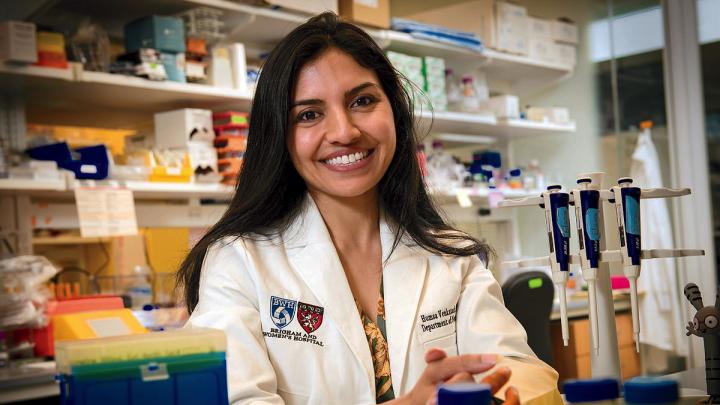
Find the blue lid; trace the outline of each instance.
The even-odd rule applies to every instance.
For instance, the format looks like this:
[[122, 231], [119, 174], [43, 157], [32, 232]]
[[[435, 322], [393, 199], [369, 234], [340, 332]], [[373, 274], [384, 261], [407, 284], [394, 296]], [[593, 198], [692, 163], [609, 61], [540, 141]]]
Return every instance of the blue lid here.
[[490, 386], [486, 384], [461, 383], [455, 384], [439, 385], [437, 392], [437, 405], [490, 405], [492, 397]]
[[609, 378], [604, 379], [570, 380], [564, 383], [564, 392], [567, 401], [573, 403], [599, 401], [615, 399], [619, 397], [619, 386], [617, 380]]
[[517, 168], [515, 169], [510, 170], [509, 174], [512, 176], [516, 177], [521, 175], [521, 169]]
[[653, 377], [637, 377], [627, 381], [624, 386], [624, 391], [625, 401], [630, 404], [648, 404], [665, 403], [677, 401], [679, 397], [679, 390], [677, 381], [673, 380]]

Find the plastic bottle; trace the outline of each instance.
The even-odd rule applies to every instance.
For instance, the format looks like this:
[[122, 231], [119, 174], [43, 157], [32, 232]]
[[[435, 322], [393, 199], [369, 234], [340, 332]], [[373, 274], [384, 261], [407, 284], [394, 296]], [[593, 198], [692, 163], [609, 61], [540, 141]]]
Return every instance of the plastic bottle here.
[[669, 405], [680, 404], [679, 399], [679, 389], [678, 382], [674, 380], [654, 377], [636, 377], [625, 382], [624, 387], [624, 400], [626, 404], [646, 404]]
[[521, 168], [516, 168], [509, 171], [509, 177], [507, 182], [510, 189], [519, 189], [523, 188], [522, 173]]
[[460, 110], [460, 106], [462, 101], [462, 95], [460, 82], [457, 77], [454, 73], [453, 69], [445, 69], [445, 86], [447, 95], [448, 109], [452, 111], [456, 111]]
[[152, 277], [152, 270], [147, 266], [143, 266], [139, 265], [134, 268], [133, 273], [126, 289], [126, 293], [130, 297], [132, 309], [141, 309], [146, 305], [151, 304], [153, 299], [152, 290], [152, 285], [151, 281]]
[[609, 378], [603, 379], [571, 380], [564, 383], [564, 390], [566, 402], [572, 404], [614, 405], [618, 405], [622, 403], [618, 400], [619, 394], [619, 385], [617, 380]]
[[479, 111], [480, 104], [478, 99], [476, 95], [472, 76], [467, 75], [462, 78], [462, 94], [461, 111], [471, 113], [475, 113]]
[[486, 384], [462, 383], [439, 385], [437, 392], [437, 405], [489, 405], [492, 400], [491, 387]]
[[449, 189], [453, 187], [457, 187], [462, 179], [458, 179], [456, 168], [456, 163], [453, 157], [445, 151], [442, 141], [438, 140], [434, 140], [432, 144], [433, 150], [431, 154], [427, 157], [428, 182], [432, 187], [440, 189]]

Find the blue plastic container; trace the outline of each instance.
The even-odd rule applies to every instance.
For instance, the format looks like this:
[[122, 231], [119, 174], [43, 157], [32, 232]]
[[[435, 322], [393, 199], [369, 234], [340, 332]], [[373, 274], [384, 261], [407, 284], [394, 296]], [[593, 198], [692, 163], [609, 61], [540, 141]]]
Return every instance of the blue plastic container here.
[[150, 16], [132, 22], [124, 26], [125, 46], [127, 52], [133, 52], [143, 48], [150, 48], [165, 52], [172, 52], [177, 53], [186, 51], [184, 25], [181, 18], [164, 16]]
[[185, 69], [185, 57], [184, 53], [180, 53], [160, 52], [160, 57], [167, 75], [167, 79], [171, 81], [183, 83], [187, 82], [184, 67]]
[[59, 167], [74, 172], [76, 179], [84, 179], [101, 180], [108, 177], [109, 163], [108, 151], [105, 145], [98, 145], [80, 148], [71, 151], [66, 141], [58, 143], [31, 148], [27, 152], [30, 157], [36, 160], [55, 161]]
[[674, 380], [651, 377], [636, 377], [625, 382], [624, 387], [624, 396], [626, 404], [672, 404], [677, 402], [679, 398], [679, 389], [678, 382]]
[[570, 380], [564, 383], [563, 387], [566, 400], [569, 403], [586, 403], [616, 400], [619, 396], [619, 385], [617, 380], [609, 378], [604, 379]]
[[[228, 398], [226, 368], [224, 353], [216, 353], [211, 355], [198, 355], [181, 357], [173, 359], [156, 359], [158, 361], [117, 363], [113, 365], [103, 365], [100, 371], [96, 365], [88, 366], [95, 369], [90, 371], [73, 368], [73, 375], [59, 375], [61, 405], [141, 405], [145, 404], [162, 405], [228, 405]], [[208, 360], [208, 356], [216, 357]]]
[[490, 386], [486, 384], [460, 383], [454, 384], [441, 385], [438, 389], [437, 394], [437, 405], [490, 405], [492, 398]]

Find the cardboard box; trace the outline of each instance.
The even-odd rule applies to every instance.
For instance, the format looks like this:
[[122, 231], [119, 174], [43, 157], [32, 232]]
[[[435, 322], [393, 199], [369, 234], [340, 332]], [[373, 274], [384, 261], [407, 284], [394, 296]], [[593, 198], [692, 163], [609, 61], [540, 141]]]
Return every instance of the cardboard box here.
[[501, 119], [506, 118], [510, 119], [519, 118], [519, 100], [517, 96], [511, 95], [504, 95], [493, 97], [480, 103], [480, 109], [483, 111], [491, 111], [497, 118]]
[[399, 16], [401, 17], [429, 24], [444, 26], [453, 29], [470, 32], [476, 34], [482, 41], [485, 47], [495, 47], [496, 40], [495, 31], [495, 27], [494, 0], [474, 0], [452, 5], [440, 7], [418, 13]]
[[557, 42], [571, 44], [578, 44], [579, 40], [579, 37], [577, 25], [571, 22], [556, 20], [552, 22], [552, 32], [553, 40]]
[[556, 63], [572, 68], [575, 66], [577, 59], [577, 48], [573, 45], [559, 44], [555, 44], [556, 52]]
[[528, 31], [528, 35], [529, 39], [553, 41], [553, 20], [539, 18], [528, 16], [527, 19]]
[[330, 11], [338, 15], [338, 0], [315, 0], [311, 1], [303, 0], [265, 0], [262, 2], [271, 5], [311, 14], [319, 14], [326, 11]]
[[390, 28], [390, 0], [339, 0], [339, 15], [345, 19], [362, 24], [385, 29]]
[[528, 120], [543, 122], [549, 122], [559, 124], [566, 124], [570, 122], [570, 118], [569, 109], [564, 107], [529, 107], [526, 112]]
[[545, 62], [556, 63], [558, 58], [557, 51], [557, 44], [547, 39], [536, 39], [531, 37], [528, 42], [529, 46], [528, 57], [533, 60], [541, 61]]
[[0, 62], [33, 63], [37, 62], [36, 29], [35, 24], [27, 22], [13, 21], [0, 22]]
[[155, 146], [160, 149], [186, 148], [190, 141], [198, 142], [202, 141], [211, 144], [214, 138], [212, 115], [211, 110], [195, 109], [181, 109], [154, 114], [155, 128]]
[[528, 35], [527, 10], [525, 7], [510, 3], [504, 2], [495, 2], [496, 43], [493, 48], [511, 53], [523, 55], [528, 55]]

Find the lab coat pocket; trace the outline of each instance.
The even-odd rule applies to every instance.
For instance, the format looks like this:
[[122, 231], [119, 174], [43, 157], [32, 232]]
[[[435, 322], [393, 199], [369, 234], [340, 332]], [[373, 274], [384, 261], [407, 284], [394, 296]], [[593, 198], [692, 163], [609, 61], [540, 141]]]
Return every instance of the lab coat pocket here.
[[280, 396], [287, 405], [302, 404], [307, 404], [309, 401], [309, 395], [300, 394], [292, 392], [287, 391], [279, 387], [277, 390]]
[[423, 342], [423, 346], [425, 351], [429, 350], [431, 348], [439, 348], [445, 351], [448, 356], [454, 356], [458, 355], [457, 340], [457, 333], [453, 333], [443, 337], [433, 339]]

